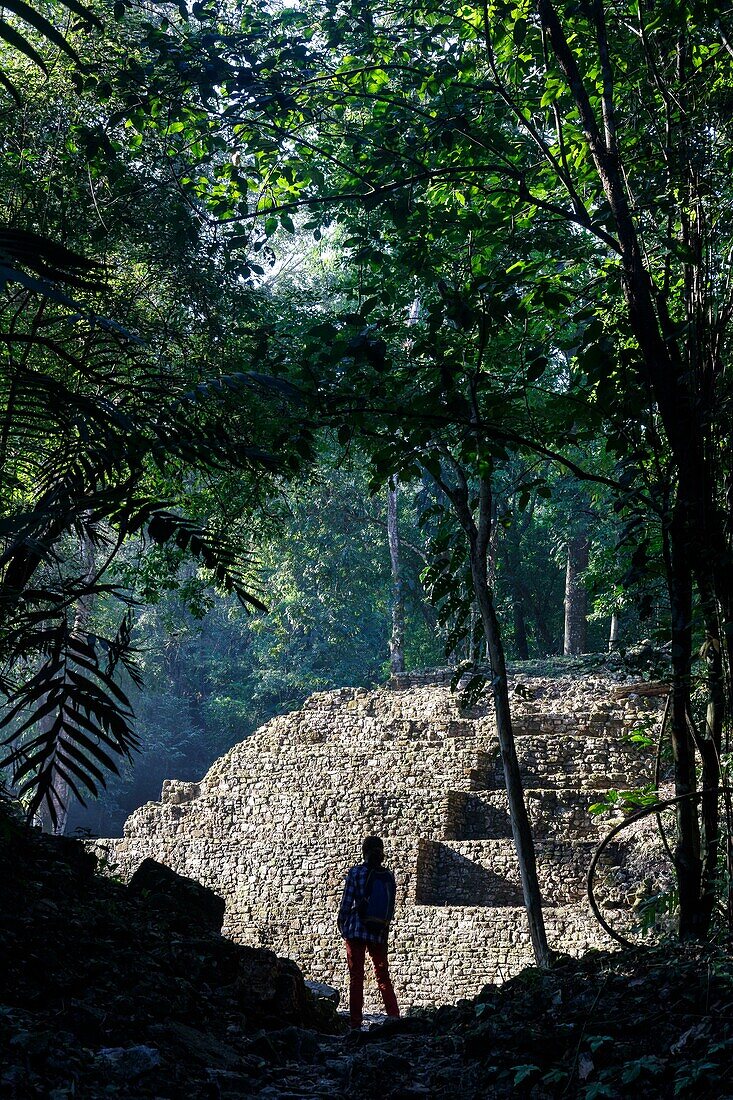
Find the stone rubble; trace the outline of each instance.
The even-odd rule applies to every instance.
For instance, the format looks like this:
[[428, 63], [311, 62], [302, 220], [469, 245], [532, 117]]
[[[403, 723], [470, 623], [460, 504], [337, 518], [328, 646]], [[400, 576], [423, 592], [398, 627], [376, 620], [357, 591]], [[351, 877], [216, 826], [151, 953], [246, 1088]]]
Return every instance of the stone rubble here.
[[[344, 952], [335, 922], [345, 871], [359, 859], [360, 839], [373, 832], [382, 836], [398, 883], [399, 901], [390, 940], [391, 969], [402, 1008], [443, 1003], [475, 995], [486, 983], [509, 978], [532, 961], [491, 706], [460, 713], [458, 697], [449, 691], [447, 672], [401, 678], [378, 690], [344, 689], [312, 695], [298, 712], [277, 717], [219, 759], [199, 783], [164, 782], [161, 802], [142, 805], [126, 822], [123, 839], [99, 841], [125, 878], [149, 856], [216, 891], [226, 900], [225, 933], [241, 944], [267, 947], [296, 961], [308, 978], [346, 991]], [[513, 712], [518, 752], [535, 839], [550, 947], [574, 955], [613, 944], [592, 917], [585, 895], [585, 877], [593, 849], [611, 825], [588, 814], [586, 807], [610, 789], [629, 789], [652, 781], [654, 751], [623, 739], [635, 729], [657, 736], [664, 704], [663, 691], [609, 672], [601, 675], [526, 678], [513, 685]], [[605, 863], [610, 878], [604, 893], [617, 907], [634, 894], [634, 885], [624, 878], [623, 858], [615, 849]], [[378, 1008], [373, 987], [366, 1008]]]

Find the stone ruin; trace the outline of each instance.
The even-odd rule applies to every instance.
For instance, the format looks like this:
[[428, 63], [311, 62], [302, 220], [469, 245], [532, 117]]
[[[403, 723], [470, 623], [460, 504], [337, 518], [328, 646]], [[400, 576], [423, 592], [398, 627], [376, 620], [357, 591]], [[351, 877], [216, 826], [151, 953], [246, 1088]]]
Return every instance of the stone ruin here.
[[[243, 944], [267, 947], [296, 961], [307, 978], [346, 990], [346, 966], [335, 920], [345, 872], [360, 856], [360, 839], [373, 832], [382, 836], [398, 885], [398, 905], [390, 939], [390, 957], [396, 991], [402, 1007], [444, 1003], [476, 994], [485, 983], [505, 979], [533, 961], [491, 706], [478, 707], [463, 715], [443, 673], [406, 677], [378, 690], [344, 689], [312, 695], [299, 711], [275, 718], [215, 762], [200, 783], [164, 782], [161, 802], [142, 805], [126, 822], [123, 839], [102, 841], [125, 878], [148, 856], [212, 888], [226, 900], [225, 934]], [[586, 896], [586, 873], [593, 850], [611, 825], [590, 815], [586, 807], [610, 789], [627, 789], [652, 781], [653, 749], [629, 743], [628, 733], [641, 727], [654, 737], [661, 723], [663, 688], [606, 677], [526, 679], [512, 685], [515, 735], [535, 841], [548, 938], [551, 948], [573, 954], [614, 944], [591, 915]], [[628, 911], [635, 886], [617, 849], [611, 849], [607, 863], [606, 901]], [[376, 1009], [375, 990], [367, 988], [367, 1008]]]

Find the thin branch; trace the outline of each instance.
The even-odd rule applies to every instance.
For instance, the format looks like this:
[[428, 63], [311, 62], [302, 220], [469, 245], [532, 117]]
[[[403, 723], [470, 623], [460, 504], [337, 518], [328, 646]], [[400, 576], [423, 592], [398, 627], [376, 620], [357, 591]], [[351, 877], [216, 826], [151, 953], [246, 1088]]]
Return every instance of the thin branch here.
[[593, 9], [602, 79], [602, 91], [601, 102], [605, 136], [605, 144], [607, 153], [615, 159], [618, 155], [616, 126], [613, 102], [613, 75], [609, 52], [604, 4], [604, 0], [594, 0]]

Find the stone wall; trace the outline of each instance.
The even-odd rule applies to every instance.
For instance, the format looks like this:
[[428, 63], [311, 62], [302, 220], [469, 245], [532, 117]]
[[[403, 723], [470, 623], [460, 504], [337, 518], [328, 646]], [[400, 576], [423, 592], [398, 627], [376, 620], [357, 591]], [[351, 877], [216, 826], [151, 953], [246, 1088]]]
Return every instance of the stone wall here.
[[[396, 990], [403, 1006], [443, 1002], [474, 994], [488, 981], [505, 978], [532, 960], [492, 716], [486, 707], [462, 716], [441, 672], [375, 690], [347, 689], [312, 696], [299, 712], [276, 718], [219, 759], [199, 783], [165, 782], [160, 803], [147, 803], [129, 818], [122, 841], [105, 841], [124, 876], [149, 855], [217, 890], [226, 900], [225, 932], [239, 942], [269, 947], [296, 960], [308, 977], [345, 988], [345, 964], [335, 919], [346, 869], [359, 858], [360, 839], [371, 832], [382, 835], [398, 884], [399, 902], [391, 935], [391, 954]], [[636, 692], [621, 679], [526, 679], [512, 696], [518, 751], [525, 781], [527, 802], [537, 841], [538, 868], [551, 947], [573, 953], [610, 944], [592, 918], [585, 900], [585, 878], [592, 850], [608, 824], [588, 815], [587, 805], [610, 787], [632, 787], [651, 780], [651, 753], [623, 741], [624, 734], [641, 726], [653, 733], [661, 718], [661, 701], [642, 684]], [[635, 884], [627, 880], [614, 849], [614, 897], [631, 900]]]

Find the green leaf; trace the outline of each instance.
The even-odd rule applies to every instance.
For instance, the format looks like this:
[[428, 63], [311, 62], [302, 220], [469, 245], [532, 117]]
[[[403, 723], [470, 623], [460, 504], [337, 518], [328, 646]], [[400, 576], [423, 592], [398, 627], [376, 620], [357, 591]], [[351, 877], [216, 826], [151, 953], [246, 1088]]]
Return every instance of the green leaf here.
[[7, 0], [3, 6], [13, 12], [36, 29], [42, 36], [66, 53], [74, 60], [78, 60], [76, 52], [68, 43], [62, 34], [44, 17], [34, 8], [23, 0]]
[[547, 356], [541, 355], [532, 360], [527, 367], [527, 381], [530, 383], [537, 381], [544, 372], [549, 362]]
[[514, 1071], [513, 1086], [516, 1087], [528, 1078], [539, 1073], [541, 1068], [534, 1064], [525, 1064], [514, 1067]]
[[4, 39], [7, 43], [24, 54], [40, 68], [46, 74], [48, 70], [43, 59], [33, 46], [29, 43], [27, 39], [8, 23], [0, 18], [0, 39]]
[[654, 1076], [664, 1072], [666, 1065], [662, 1060], [655, 1056], [644, 1056], [634, 1061], [626, 1062], [623, 1066], [621, 1076], [622, 1083], [629, 1084], [635, 1081], [643, 1074], [648, 1074]]
[[606, 1035], [589, 1035], [586, 1040], [587, 1044], [592, 1052], [595, 1053], [598, 1049], [611, 1043], [614, 1041], [612, 1036]]

